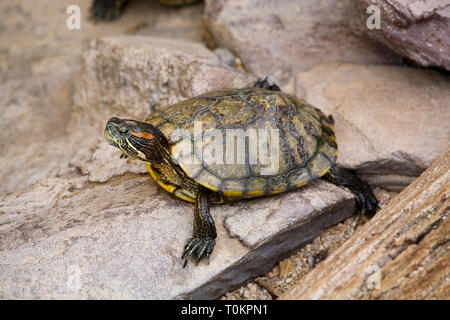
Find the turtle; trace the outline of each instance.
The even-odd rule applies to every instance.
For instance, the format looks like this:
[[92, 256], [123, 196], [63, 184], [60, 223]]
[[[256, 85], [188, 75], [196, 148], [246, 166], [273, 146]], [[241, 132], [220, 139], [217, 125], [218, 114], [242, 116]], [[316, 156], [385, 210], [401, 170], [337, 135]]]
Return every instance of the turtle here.
[[[129, 1], [130, 0], [94, 0], [92, 4], [90, 9], [91, 19], [98, 21], [111, 21], [117, 19], [122, 13]], [[177, 6], [194, 3], [201, 0], [157, 0], [161, 3], [168, 5]]]
[[356, 207], [369, 216], [375, 215], [378, 204], [371, 187], [363, 182], [351, 171], [336, 165], [338, 150], [333, 117], [327, 116], [319, 109], [292, 95], [281, 92], [280, 88], [265, 77], [258, 79], [254, 86], [238, 89], [222, 89], [200, 95], [163, 108], [157, 108], [142, 121], [113, 117], [108, 120], [104, 132], [107, 141], [113, 146], [118, 148], [128, 157], [144, 161], [150, 174], [159, 186], [178, 198], [194, 203], [193, 235], [186, 241], [182, 255], [183, 269], [192, 255], [198, 262], [205, 257], [208, 263], [214, 248], [217, 235], [214, 221], [210, 213], [210, 205], [272, 195], [297, 189], [314, 180], [320, 178], [347, 189], [356, 195]]

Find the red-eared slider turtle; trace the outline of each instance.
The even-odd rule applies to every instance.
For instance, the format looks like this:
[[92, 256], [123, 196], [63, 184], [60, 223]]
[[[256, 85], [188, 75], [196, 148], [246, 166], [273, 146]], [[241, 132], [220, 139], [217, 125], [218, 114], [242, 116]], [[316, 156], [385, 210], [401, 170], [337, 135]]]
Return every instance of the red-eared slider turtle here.
[[[121, 14], [125, 8], [129, 1], [130, 0], [94, 0], [90, 9], [91, 13], [91, 18], [95, 20], [103, 20], [105, 21], [117, 19]], [[182, 5], [189, 4], [200, 1], [201, 0], [157, 0], [161, 3], [169, 5], [178, 6]]]
[[370, 188], [350, 172], [335, 165], [337, 154], [337, 145], [333, 127], [333, 120], [318, 109], [293, 96], [280, 92], [276, 85], [270, 85], [265, 78], [260, 80], [252, 88], [219, 90], [198, 96], [154, 112], [143, 122], [112, 117], [105, 127], [105, 136], [110, 144], [119, 148], [127, 155], [145, 162], [151, 175], [161, 187], [181, 199], [195, 203], [193, 236], [186, 242], [183, 255], [185, 265], [193, 253], [198, 261], [205, 255], [208, 259], [215, 245], [216, 231], [213, 219], [210, 214], [210, 204], [214, 204], [281, 193], [301, 187], [310, 181], [321, 177], [337, 185], [344, 186], [356, 195], [357, 205], [362, 211], [371, 215], [375, 213], [378, 203]]

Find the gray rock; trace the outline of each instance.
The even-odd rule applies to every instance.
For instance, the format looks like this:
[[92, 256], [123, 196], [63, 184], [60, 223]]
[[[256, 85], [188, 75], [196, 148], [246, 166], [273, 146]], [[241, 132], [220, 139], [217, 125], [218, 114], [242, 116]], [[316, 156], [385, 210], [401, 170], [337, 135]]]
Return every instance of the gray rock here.
[[[161, 299], [184, 298], [217, 298], [229, 290], [237, 287], [256, 275], [266, 272], [284, 255], [318, 235], [324, 227], [338, 222], [354, 212], [354, 197], [348, 192], [323, 181], [318, 181], [297, 191], [286, 194], [212, 207], [212, 213], [215, 219], [218, 233], [217, 243], [208, 266], [204, 261], [195, 266], [192, 260], [184, 270], [180, 256], [184, 242], [192, 230], [192, 205], [172, 197], [156, 185], [148, 175], [127, 174], [104, 183], [91, 183], [85, 177], [74, 179], [50, 179], [34, 186], [30, 191], [21, 194], [8, 196], [0, 203], [0, 293], [1, 299], [30, 298], [53, 299], [57, 298], [70, 299]], [[224, 224], [234, 232], [235, 239], [229, 236]], [[245, 246], [245, 242], [252, 242], [252, 248]], [[272, 208], [260, 212], [261, 207]], [[252, 232], [257, 235], [256, 243]]]
[[[90, 40], [102, 36], [135, 33], [144, 35], [186, 39], [201, 42], [205, 31], [202, 19], [203, 4], [174, 8], [165, 6], [155, 1], [133, 1], [119, 21], [105, 24], [95, 24], [87, 20], [89, 10], [92, 0], [63, 0], [59, 1], [47, 0], [36, 1], [19, 0], [0, 2], [0, 114], [0, 128], [14, 128], [14, 140], [10, 130], [0, 130], [0, 194], [22, 191], [48, 177], [69, 176], [78, 175], [78, 166], [70, 164], [82, 148], [95, 148], [91, 138], [99, 136], [99, 132], [81, 123], [82, 128], [74, 126], [73, 109], [74, 81], [82, 64], [81, 57], [83, 51]], [[66, 27], [66, 19], [70, 16], [66, 12], [67, 6], [76, 4], [81, 7], [81, 30], [71, 30]], [[92, 158], [92, 152], [87, 155], [87, 162]]]
[[[355, 212], [353, 196], [344, 190], [320, 181], [296, 192], [212, 208], [218, 231], [217, 245], [209, 266], [202, 262], [197, 268], [192, 263], [184, 270], [180, 258], [183, 243], [192, 231], [192, 205], [172, 197], [156, 185], [145, 171], [144, 166], [119, 158], [120, 152], [106, 144], [102, 135], [104, 123], [112, 115], [142, 118], [154, 103], [172, 103], [184, 98], [221, 87], [242, 87], [253, 82], [255, 77], [222, 64], [212, 52], [193, 42], [138, 37], [101, 39], [92, 42], [81, 62], [81, 45], [97, 33], [127, 29], [122, 25], [112, 24], [105, 29], [89, 25], [85, 20], [86, 33], [71, 31], [54, 34], [50, 30], [61, 30], [42, 20], [38, 32], [46, 32], [56, 60], [41, 56], [43, 49], [29, 39], [12, 51], [1, 51], [1, 58], [13, 64], [12, 72], [1, 72], [8, 82], [2, 88], [2, 108], [23, 104], [23, 113], [29, 117], [22, 123], [17, 108], [5, 109], [4, 126], [17, 125], [16, 143], [3, 146], [7, 156], [2, 157], [2, 177], [7, 183], [8, 194], [2, 193], [0, 203], [0, 298], [215, 298], [255, 276], [268, 270], [278, 259], [318, 234], [323, 227], [341, 220]], [[259, 237], [250, 239], [242, 226], [263, 204], [274, 209], [272, 213], [262, 211], [266, 223], [263, 227], [259, 219], [248, 225]], [[25, 2], [9, 3], [9, 10], [25, 10], [33, 15], [33, 24], [46, 16], [39, 10], [35, 12]], [[65, 12], [65, 3], [53, 7], [47, 3], [43, 7], [58, 15]], [[31, 82], [42, 80], [55, 98], [45, 99], [47, 92]], [[31, 88], [15, 96], [9, 88]], [[319, 202], [304, 196], [312, 193], [326, 200]], [[285, 217], [289, 221], [288, 226], [277, 231]], [[8, 27], [15, 26], [15, 15], [7, 21]], [[16, 50], [25, 56], [13, 60]], [[229, 216], [227, 225], [234, 238], [230, 237], [224, 225]], [[27, 54], [36, 55], [36, 60], [26, 58]], [[121, 21], [127, 21], [128, 10]], [[251, 249], [243, 243], [254, 243]], [[75, 75], [81, 64], [82, 72]], [[72, 102], [73, 89], [77, 92]], [[29, 173], [36, 174], [31, 180]]]
[[380, 66], [368, 66], [345, 64], [327, 64], [313, 68], [307, 72], [298, 72], [296, 79], [297, 96], [302, 97], [328, 114], [332, 114], [335, 120], [335, 126], [339, 149], [338, 164], [355, 170], [367, 181], [377, 185], [396, 190], [402, 189], [430, 165], [448, 147], [450, 140], [450, 79], [438, 72], [408, 67]]
[[251, 85], [257, 78], [221, 63], [218, 57], [202, 45], [194, 42], [137, 36], [101, 38], [93, 41], [83, 57], [83, 66], [77, 84], [75, 103], [79, 108], [79, 113], [83, 119], [89, 118], [97, 128], [103, 128], [105, 120], [112, 115], [142, 119], [149, 113], [155, 105], [162, 106], [173, 104], [180, 101], [215, 89], [227, 87], [241, 87]]
[[145, 172], [145, 167], [119, 158], [120, 153], [117, 149], [111, 148], [103, 137], [103, 131], [106, 121], [112, 116], [135, 119], [142, 119], [155, 108], [163, 107], [206, 92], [221, 88], [229, 88], [250, 86], [257, 80], [254, 76], [232, 68], [222, 63], [216, 55], [202, 45], [195, 42], [135, 36], [101, 38], [93, 41], [83, 56], [83, 64], [76, 83], [74, 118], [74, 128], [82, 127], [83, 131], [91, 130], [89, 135], [97, 138], [83, 141], [83, 145], [71, 161], [71, 165], [80, 169], [82, 173], [88, 175], [91, 182], [104, 182], [113, 176], [129, 172]]
[[258, 1], [254, 0], [205, 0], [205, 21], [220, 46], [230, 49], [238, 55], [247, 69], [259, 76], [272, 74], [284, 84], [295, 71], [308, 69], [319, 63], [334, 61], [375, 64], [395, 63], [400, 61], [399, 57], [387, 49], [363, 37], [355, 36], [348, 25], [348, 21], [350, 17], [350, 0], [341, 1], [337, 0], [275, 0]]
[[214, 50], [214, 54], [224, 63], [230, 66], [234, 66], [236, 63], [236, 58], [231, 51], [225, 48], [217, 48]]
[[[351, 24], [354, 29], [367, 35], [371, 38], [376, 40], [384, 44], [399, 54], [406, 57], [420, 65], [425, 66], [433, 66], [443, 68], [450, 70], [450, 0], [419, 1], [397, 0], [358, 0], [353, 2], [353, 17], [351, 20]], [[372, 5], [376, 5], [380, 10], [380, 29], [369, 29], [367, 26], [367, 20], [370, 16], [367, 12], [367, 8]]]
[[[83, 58], [79, 59], [84, 44], [99, 35], [128, 32], [151, 35], [153, 23], [138, 30], [132, 26], [146, 13], [138, 13], [131, 7], [117, 23], [94, 26], [83, 19], [83, 32], [65, 30], [59, 26], [69, 2], [33, 4], [24, 1], [4, 2], [1, 12], [14, 12], [1, 22], [9, 32], [2, 34], [3, 43], [15, 43], [13, 47], [0, 49], [1, 69], [1, 90], [2, 125], [16, 127], [15, 143], [2, 145], [1, 172], [3, 190], [0, 201], [0, 298], [215, 298], [271, 268], [278, 260], [316, 235], [326, 226], [338, 222], [355, 211], [353, 195], [321, 180], [291, 193], [219, 206], [211, 208], [218, 231], [217, 245], [209, 266], [202, 261], [196, 268], [192, 262], [182, 270], [180, 257], [183, 244], [192, 231], [192, 205], [172, 197], [155, 184], [142, 165], [119, 158], [120, 152], [107, 145], [102, 135], [104, 123], [111, 116], [141, 118], [156, 104], [160, 107], [203, 92], [223, 87], [242, 87], [253, 82], [255, 77], [222, 64], [215, 55], [200, 44], [189, 41], [136, 37], [102, 38], [91, 43]], [[13, 35], [19, 35], [21, 25], [34, 32], [14, 42]], [[443, 81], [431, 72], [428, 81], [438, 87]], [[433, 96], [428, 100], [439, 105], [442, 98], [433, 91], [425, 91]], [[419, 94], [414, 80], [406, 85], [413, 94]], [[164, 20], [170, 30], [177, 30], [177, 23]], [[48, 11], [61, 19], [46, 19]], [[86, 12], [89, 1], [84, 1], [81, 9]], [[81, 65], [81, 74], [74, 75]]]

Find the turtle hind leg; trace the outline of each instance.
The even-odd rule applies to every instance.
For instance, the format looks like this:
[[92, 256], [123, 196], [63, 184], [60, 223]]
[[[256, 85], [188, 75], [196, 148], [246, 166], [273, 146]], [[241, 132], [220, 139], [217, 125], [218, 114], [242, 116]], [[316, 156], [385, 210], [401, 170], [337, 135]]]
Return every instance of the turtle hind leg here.
[[335, 165], [333, 165], [330, 169], [328, 173], [323, 176], [324, 179], [336, 185], [345, 187], [355, 194], [358, 209], [367, 214], [371, 216], [375, 214], [378, 207], [378, 202], [373, 193], [371, 187], [363, 182], [352, 173], [346, 170]]
[[125, 7], [129, 0], [94, 0], [90, 9], [90, 14], [91, 14], [90, 18], [95, 21], [111, 21], [117, 19], [122, 13]]
[[193, 236], [186, 241], [183, 254], [181, 258], [185, 258], [183, 268], [185, 267], [190, 256], [194, 254], [197, 258], [197, 262], [200, 261], [204, 256], [209, 263], [209, 258], [214, 248], [216, 235], [217, 237], [214, 221], [210, 214], [210, 206], [207, 193], [203, 191], [199, 191], [197, 195], [194, 211], [194, 227]]
[[254, 87], [259, 88], [275, 91], [281, 91], [280, 87], [274, 82], [271, 76], [264, 76], [266, 77], [259, 78], [254, 85]]

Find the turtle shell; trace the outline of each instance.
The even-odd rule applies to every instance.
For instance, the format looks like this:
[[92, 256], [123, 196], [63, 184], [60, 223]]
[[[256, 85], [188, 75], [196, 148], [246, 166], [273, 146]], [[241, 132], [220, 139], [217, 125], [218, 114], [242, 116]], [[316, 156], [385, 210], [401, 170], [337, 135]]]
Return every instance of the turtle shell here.
[[178, 164], [188, 176], [208, 189], [221, 193], [225, 199], [249, 198], [288, 191], [299, 187], [325, 174], [337, 159], [337, 146], [333, 126], [333, 121], [318, 109], [289, 94], [257, 88], [221, 90], [207, 93], [155, 111], [145, 119], [162, 131], [171, 144], [172, 161]]

